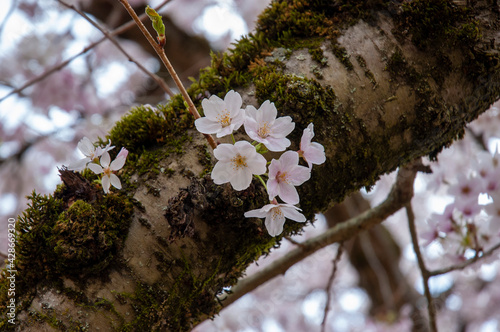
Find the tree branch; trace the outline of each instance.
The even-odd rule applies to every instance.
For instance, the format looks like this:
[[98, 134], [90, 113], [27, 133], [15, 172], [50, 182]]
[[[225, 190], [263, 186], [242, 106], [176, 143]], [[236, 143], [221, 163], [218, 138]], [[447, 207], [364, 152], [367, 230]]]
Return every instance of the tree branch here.
[[164, 81], [157, 75], [153, 73], [148, 70], [140, 63], [133, 58], [114, 38], [109, 32], [104, 29], [91, 19], [84, 13], [73, 5], [68, 4], [61, 0], [56, 0], [62, 5], [73, 10], [86, 20], [92, 25], [96, 28], [119, 50], [126, 56], [128, 60], [136, 64], [138, 68], [155, 81], [171, 98], [174, 94]]
[[350, 239], [357, 235], [362, 231], [382, 222], [388, 217], [406, 205], [411, 199], [413, 195], [413, 182], [417, 172], [415, 168], [419, 166], [420, 159], [400, 169], [395, 183], [391, 191], [385, 201], [376, 207], [369, 210], [349, 220], [329, 229], [324, 233], [301, 243], [298, 247], [255, 274], [240, 281], [232, 288], [230, 293], [220, 298], [224, 307], [226, 307], [264, 283], [279, 275], [284, 274], [291, 266], [320, 249], [336, 242], [341, 242]]
[[417, 258], [419, 268], [421, 272], [423, 280], [424, 293], [428, 303], [429, 323], [431, 332], [437, 332], [436, 316], [436, 312], [432, 296], [430, 290], [429, 285], [429, 281], [430, 277], [429, 272], [425, 266], [425, 263], [422, 256], [418, 242], [418, 238], [416, 229], [415, 224], [415, 219], [413, 211], [411, 205], [410, 201], [406, 206], [406, 210], [413, 248]]
[[[130, 15], [134, 20], [139, 28], [155, 51], [167, 69], [169, 73], [179, 89], [184, 99], [188, 105], [188, 109], [195, 119], [197, 119], [201, 117], [193, 103], [189, 95], [170, 62], [163, 49], [154, 39], [139, 18], [133, 9], [130, 5], [127, 0], [119, 0]], [[211, 135], [203, 134], [210, 145], [214, 150], [217, 146], [217, 144]]]
[[[106, 36], [90, 44], [86, 47], [80, 52], [70, 57], [64, 61], [46, 70], [46, 71], [23, 84], [23, 85], [11, 91], [6, 95], [0, 98], [0, 102], [15, 94], [19, 93], [25, 89], [43, 80], [55, 72], [62, 69], [74, 60], [84, 54], [98, 45], [104, 41], [108, 39]], [[109, 36], [113, 36], [118, 35], [131, 28], [136, 24], [132, 20], [114, 30], [109, 32]], [[154, 9], [158, 10], [168, 3], [171, 0], [166, 0]], [[148, 15], [144, 14], [139, 17], [140, 20], [144, 20]]]

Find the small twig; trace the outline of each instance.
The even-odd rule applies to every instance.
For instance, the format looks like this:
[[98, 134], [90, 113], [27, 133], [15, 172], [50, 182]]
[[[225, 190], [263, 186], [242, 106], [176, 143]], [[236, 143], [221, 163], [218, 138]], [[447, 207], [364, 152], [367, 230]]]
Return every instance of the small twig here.
[[429, 271], [429, 276], [435, 276], [445, 274], [456, 270], [460, 270], [470, 265], [487, 257], [492, 255], [496, 250], [500, 248], [500, 243], [499, 243], [494, 246], [488, 250], [483, 252], [481, 256], [476, 256], [461, 263], [457, 264], [444, 268], [432, 271]]
[[340, 223], [329, 229], [319, 236], [303, 241], [301, 246], [294, 249], [253, 275], [241, 280], [231, 289], [231, 293], [221, 298], [225, 307], [231, 304], [244, 295], [277, 276], [283, 274], [292, 266], [296, 263], [309, 256], [318, 250], [336, 242], [342, 242], [354, 237], [362, 231], [370, 228], [380, 223], [407, 204], [413, 196], [413, 183], [417, 172], [416, 167], [421, 164], [419, 160], [404, 167], [400, 168], [396, 181], [386, 200], [376, 207], [366, 211], [359, 215], [344, 222]]
[[431, 332], [437, 332], [436, 316], [436, 312], [432, 296], [430, 291], [429, 284], [430, 274], [425, 265], [420, 249], [418, 242], [418, 238], [416, 229], [415, 224], [415, 218], [410, 201], [406, 206], [406, 210], [413, 248], [417, 258], [419, 268], [421, 271], [423, 282], [424, 289], [424, 293], [428, 303], [429, 323]]
[[[107, 39], [107, 37], [102, 37], [102, 38], [90, 44], [86, 47], [80, 52], [60, 63], [46, 70], [46, 71], [23, 84], [23, 85], [11, 91], [6, 95], [0, 98], [0, 102], [15, 94], [17, 94], [36, 83], [41, 81], [55, 72], [62, 69], [74, 60], [84, 54], [98, 45]], [[135, 25], [135, 22], [131, 21], [126, 23], [114, 30], [109, 33], [110, 36], [114, 36], [122, 33], [131, 28]], [[171, 0], [166, 0], [156, 8], [157, 10], [167, 4]], [[141, 21], [142, 20], [148, 17], [145, 13], [139, 17]]]
[[[134, 20], [139, 28], [155, 51], [167, 69], [169, 73], [179, 89], [184, 99], [188, 105], [188, 109], [195, 119], [197, 119], [201, 117], [196, 108], [185, 88], [174, 69], [165, 53], [163, 48], [156, 42], [139, 18], [133, 9], [130, 5], [127, 0], [119, 0], [125, 8], [129, 14]], [[207, 134], [203, 134], [213, 149], [214, 149], [218, 146], [212, 136]]]
[[343, 251], [343, 243], [339, 243], [339, 246], [337, 250], [337, 254], [333, 261], [333, 265], [331, 274], [328, 281], [326, 290], [327, 296], [326, 304], [325, 306], [323, 319], [321, 325], [321, 331], [324, 332], [326, 329], [326, 324], [328, 313], [330, 309], [331, 295], [331, 290], [338, 266], [338, 264], [342, 255]]
[[153, 73], [148, 70], [140, 63], [133, 58], [114, 38], [109, 32], [104, 29], [91, 19], [84, 13], [79, 9], [72, 5], [66, 3], [62, 0], [56, 0], [62, 5], [73, 10], [86, 20], [92, 25], [96, 28], [119, 50], [128, 58], [128, 60], [136, 64], [138, 68], [153, 79], [169, 96], [173, 97], [174, 95], [170, 88], [166, 84], [159, 76]]

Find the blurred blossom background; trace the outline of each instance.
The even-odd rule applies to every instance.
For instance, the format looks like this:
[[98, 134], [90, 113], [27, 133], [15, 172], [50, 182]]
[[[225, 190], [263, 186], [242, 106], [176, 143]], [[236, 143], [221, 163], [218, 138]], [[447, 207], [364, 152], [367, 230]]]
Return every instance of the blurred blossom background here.
[[[8, 218], [16, 217], [26, 206], [26, 196], [34, 190], [39, 193], [52, 193], [60, 181], [57, 168], [82, 157], [75, 146], [84, 135], [94, 141], [99, 137], [104, 137], [113, 124], [134, 105], [166, 103], [169, 98], [149, 77], [107, 40], [89, 49], [103, 34], [74, 11], [53, 0], [3, 0], [0, 10], [0, 252], [3, 260], [7, 253], [6, 231]], [[343, 244], [335, 275], [331, 278], [339, 244], [328, 246], [292, 267], [284, 276], [277, 277], [222, 311], [220, 315], [197, 326], [194, 331], [270, 331], [407, 331], [426, 324], [426, 302], [423, 296], [422, 279], [411, 244], [405, 212], [400, 211], [375, 229]], [[415, 183], [414, 211], [424, 257], [430, 270], [448, 266], [480, 254], [500, 242], [500, 171], [498, 151], [500, 140], [500, 106], [499, 102], [467, 127], [465, 137], [440, 154], [437, 162], [423, 161], [432, 168], [433, 174], [419, 174]], [[269, 0], [171, 0], [159, 10], [167, 27], [166, 52], [182, 80], [189, 86], [189, 77], [196, 78], [200, 69], [210, 65], [210, 52], [223, 52], [241, 37], [254, 29], [257, 15], [269, 4]], [[430, 287], [438, 307], [438, 325], [441, 331], [470, 331], [491, 332], [500, 330], [500, 272], [497, 252], [487, 258], [464, 269], [431, 278]], [[353, 195], [343, 204], [320, 216], [293, 240], [300, 242], [317, 235], [341, 220], [340, 214], [351, 217], [380, 202], [387, 196], [396, 173], [383, 176], [374, 187]], [[66, 0], [68, 4], [78, 7], [109, 32], [131, 20], [117, 0]], [[115, 37], [124, 49], [138, 62], [164, 79], [175, 93], [174, 85], [138, 29], [134, 27]], [[271, 263], [297, 245], [283, 238], [281, 245], [248, 269], [248, 276]], [[165, 1], [132, 0], [131, 4], [140, 14], [148, 4], [154, 8]], [[464, 186], [475, 192], [472, 198], [463, 198]], [[58, 66], [51, 74], [45, 73]]]

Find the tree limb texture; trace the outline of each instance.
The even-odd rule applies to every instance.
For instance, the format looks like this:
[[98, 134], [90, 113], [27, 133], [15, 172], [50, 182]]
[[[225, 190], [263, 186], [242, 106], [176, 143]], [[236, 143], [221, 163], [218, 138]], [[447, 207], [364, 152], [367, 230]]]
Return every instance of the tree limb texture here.
[[[203, 97], [209, 94], [224, 96], [231, 88], [241, 93], [245, 104], [258, 106], [267, 99], [274, 102], [280, 115], [290, 115], [296, 124], [291, 149], [297, 150], [302, 130], [313, 122], [317, 141], [325, 146], [327, 161], [313, 170], [311, 179], [299, 188], [303, 212], [311, 220], [316, 212], [324, 211], [355, 190], [373, 185], [380, 176], [425, 155], [435, 157], [441, 149], [463, 135], [465, 126], [499, 98], [500, 86], [499, 56], [500, 28], [498, 8], [489, 1], [459, 2], [441, 0], [431, 1], [362, 1], [274, 1], [259, 18], [257, 32], [237, 42], [229, 53], [213, 57], [212, 66], [204, 70], [188, 92], [198, 108]], [[235, 284], [249, 264], [279, 244], [280, 240], [269, 237], [260, 219], [244, 219], [243, 212], [263, 206], [269, 198], [256, 180], [247, 190], [236, 192], [228, 185], [216, 186], [207, 175], [215, 161], [201, 134], [192, 130], [192, 121], [180, 97], [175, 96], [169, 105], [157, 109], [138, 108], [116, 124], [108, 136], [116, 147], [125, 146], [130, 152], [122, 175], [123, 191], [104, 196], [99, 194], [92, 179], [73, 177], [50, 198], [34, 197], [32, 205], [20, 219], [16, 285], [17, 329], [24, 331], [69, 330], [87, 327], [92, 330], [187, 331], [196, 323], [216, 314], [222, 308], [215, 298], [224, 288]], [[383, 220], [382, 216], [361, 221], [364, 215], [337, 226], [323, 235], [323, 243], [343, 241]], [[85, 232], [85, 240], [75, 235], [87, 215], [94, 233]], [[303, 224], [286, 221], [283, 237], [300, 231]], [[117, 216], [130, 223], [127, 233], [113, 223]], [[0, 307], [6, 311], [7, 298], [0, 298]], [[0, 327], [10, 327], [6, 321], [0, 321]], [[134, 206], [129, 220], [129, 204]]]

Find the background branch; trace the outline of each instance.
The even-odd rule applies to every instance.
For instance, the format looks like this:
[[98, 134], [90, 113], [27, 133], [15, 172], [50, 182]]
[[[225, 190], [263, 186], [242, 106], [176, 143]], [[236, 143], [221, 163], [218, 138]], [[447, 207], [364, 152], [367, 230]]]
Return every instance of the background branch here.
[[324, 233], [301, 243], [301, 245], [262, 270], [251, 276], [240, 281], [231, 289], [231, 293], [221, 297], [223, 306], [226, 307], [247, 293], [255, 289], [262, 284], [273, 278], [286, 272], [291, 266], [312, 254], [318, 250], [336, 242], [344, 241], [354, 237], [362, 231], [382, 222], [388, 217], [406, 205], [413, 195], [413, 182], [417, 172], [416, 169], [420, 163], [420, 159], [400, 169], [396, 181], [391, 190], [386, 200], [376, 207], [369, 210], [345, 222], [339, 224], [331, 228]]

